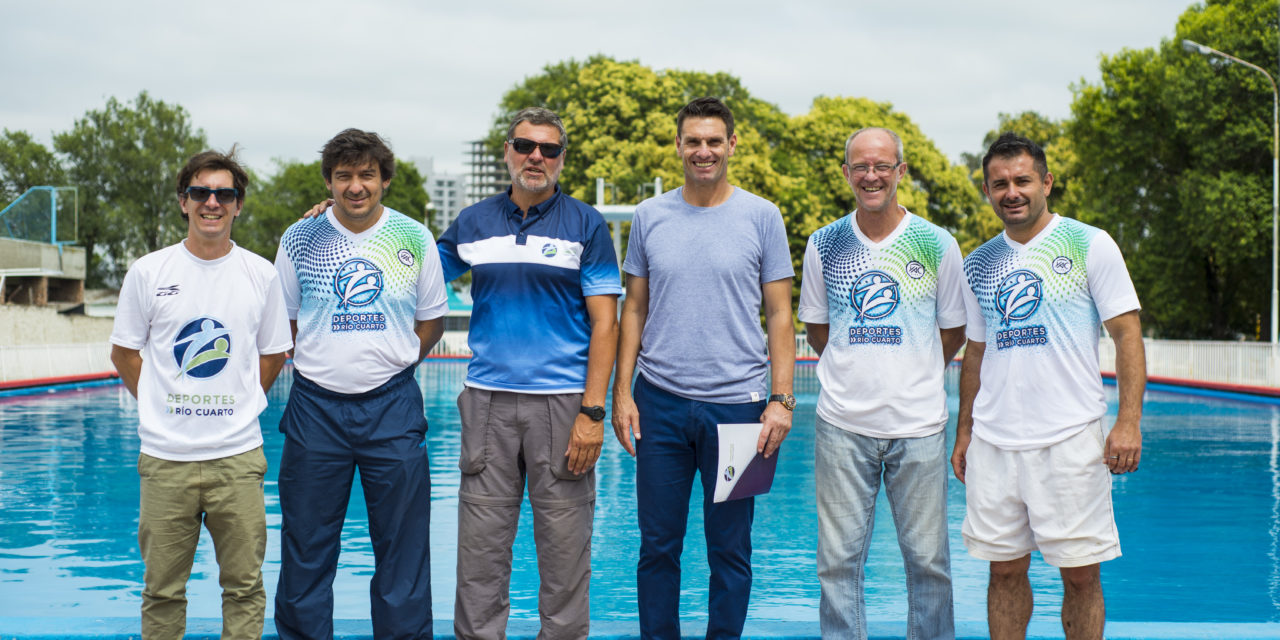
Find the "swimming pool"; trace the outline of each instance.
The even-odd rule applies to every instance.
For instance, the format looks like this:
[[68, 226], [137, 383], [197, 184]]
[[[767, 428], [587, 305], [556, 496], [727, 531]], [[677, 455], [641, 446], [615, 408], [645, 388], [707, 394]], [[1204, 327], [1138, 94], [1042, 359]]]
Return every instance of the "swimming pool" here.
[[[1117, 478], [1114, 494], [1125, 556], [1103, 567], [1109, 621], [1275, 623], [1280, 615], [1280, 406], [1151, 390], [1146, 400], [1144, 461], [1140, 473]], [[134, 403], [120, 385], [114, 385], [0, 398], [0, 616], [134, 618], [137, 614], [143, 569], [136, 550], [137, 444]], [[817, 618], [818, 587], [815, 575], [816, 522], [812, 473], [813, 413], [818, 388], [813, 366], [797, 366], [798, 409], [794, 430], [784, 446], [773, 493], [759, 500], [754, 535], [755, 584], [748, 621], [814, 622]], [[434, 611], [438, 619], [452, 620], [456, 523], [458, 423], [454, 402], [464, 376], [466, 361], [431, 361], [421, 367], [417, 378], [426, 398], [433, 486], [432, 525]], [[599, 494], [593, 545], [592, 618], [601, 621], [634, 621], [635, 596], [634, 573], [638, 550], [632, 481], [634, 463], [608, 435], [599, 468]], [[868, 565], [867, 615], [873, 620], [904, 621], [906, 608], [903, 570], [883, 495]], [[336, 618], [368, 618], [367, 587], [373, 564], [359, 492], [351, 500], [337, 580]], [[985, 620], [986, 565], [966, 555], [959, 533], [963, 512], [963, 486], [951, 480], [949, 509], [957, 620]], [[278, 567], [279, 511], [274, 482], [283, 437], [274, 429], [288, 392], [288, 369], [271, 392], [272, 405], [263, 416], [269, 471], [267, 490], [269, 541], [265, 568], [268, 596], [273, 596]], [[682, 609], [689, 620], [705, 619], [706, 582], [699, 499], [695, 494], [686, 549]], [[512, 620], [536, 620], [536, 570], [527, 504], [514, 554]], [[189, 589], [190, 617], [218, 618], [219, 599], [212, 550], [206, 535], [201, 544]], [[1055, 571], [1037, 559], [1032, 566], [1037, 622], [1055, 622], [1061, 593]]]

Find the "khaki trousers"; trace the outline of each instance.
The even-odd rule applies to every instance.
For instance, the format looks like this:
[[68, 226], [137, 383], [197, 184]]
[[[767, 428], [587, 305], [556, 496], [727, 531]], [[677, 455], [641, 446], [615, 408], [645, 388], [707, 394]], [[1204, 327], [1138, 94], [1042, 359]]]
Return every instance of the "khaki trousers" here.
[[459, 491], [457, 580], [454, 629], [458, 640], [499, 640], [505, 638], [510, 605], [509, 588], [514, 540], [526, 483], [533, 514], [533, 528], [540, 582], [538, 604], [541, 626], [538, 639], [570, 640], [586, 639], [589, 628], [590, 545], [595, 505], [595, 469], [577, 477], [569, 471], [565, 455], [571, 431], [581, 405], [581, 394], [537, 395], [467, 388], [458, 399], [463, 430], [459, 463], [462, 473]]
[[145, 566], [142, 612], [142, 637], [146, 640], [182, 639], [186, 624], [186, 584], [190, 576], [202, 522], [211, 534], [219, 567], [219, 582], [222, 588], [223, 639], [261, 639], [265, 609], [265, 593], [261, 571], [266, 545], [266, 529], [263, 484], [267, 464], [261, 447], [241, 454], [208, 461], [167, 461], [141, 453], [137, 466], [140, 477], [139, 545]]

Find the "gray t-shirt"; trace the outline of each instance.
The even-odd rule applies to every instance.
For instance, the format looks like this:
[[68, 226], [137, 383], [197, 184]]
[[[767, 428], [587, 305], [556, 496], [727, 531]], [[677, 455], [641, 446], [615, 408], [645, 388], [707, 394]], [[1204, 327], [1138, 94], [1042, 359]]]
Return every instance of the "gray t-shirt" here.
[[648, 278], [649, 307], [637, 363], [638, 372], [660, 389], [687, 398], [719, 403], [734, 404], [764, 400], [768, 393], [766, 339], [760, 323], [762, 284], [795, 276], [780, 211], [774, 204], [738, 187], [724, 204], [708, 208], [691, 206], [683, 199], [681, 187], [639, 204], [633, 220], [623, 271], [634, 276]]

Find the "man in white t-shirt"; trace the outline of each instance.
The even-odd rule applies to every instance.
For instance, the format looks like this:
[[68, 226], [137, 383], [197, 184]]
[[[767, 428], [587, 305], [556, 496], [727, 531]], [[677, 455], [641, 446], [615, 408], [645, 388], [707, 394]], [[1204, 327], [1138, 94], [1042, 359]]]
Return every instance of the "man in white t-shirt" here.
[[867, 638], [863, 585], [865, 563], [882, 477], [892, 509], [908, 583], [908, 637], [923, 639], [955, 638], [946, 511], [946, 399], [943, 371], [964, 341], [963, 275], [959, 247], [949, 233], [904, 209], [897, 201], [897, 186], [907, 173], [900, 136], [886, 128], [872, 127], [857, 130], [846, 140], [843, 172], [858, 205], [854, 212], [811, 234], [806, 248], [798, 316], [806, 325], [808, 342], [820, 356], [818, 374], [821, 386], [817, 407], [815, 473], [819, 527], [818, 571], [821, 587], [819, 622], [824, 637]]
[[138, 399], [140, 454], [138, 464], [140, 479], [139, 544], [145, 567], [142, 601], [142, 638], [182, 638], [186, 625], [186, 589], [203, 520], [215, 546], [222, 589], [223, 639], [256, 639], [262, 636], [266, 597], [261, 572], [267, 538], [263, 489], [266, 467], [258, 416], [267, 404], [266, 395], [285, 361], [291, 342], [280, 285], [271, 263], [231, 242], [232, 225], [244, 202], [249, 177], [231, 155], [208, 151], [192, 156], [178, 176], [176, 194], [189, 232], [182, 242], [141, 257], [130, 267], [121, 290], [112, 335], [111, 359], [128, 391]]
[[373, 636], [380, 639], [433, 638], [430, 580], [430, 484], [423, 399], [413, 374], [420, 361], [441, 336], [447, 305], [438, 251], [431, 233], [420, 223], [380, 204], [396, 168], [392, 150], [374, 133], [348, 128], [331, 139], [322, 149], [321, 170], [335, 203], [322, 215], [298, 221], [283, 234], [275, 261], [296, 340], [294, 381], [280, 427], [286, 437], [279, 475], [281, 510], [281, 571], [275, 601], [275, 625], [282, 640], [324, 638], [333, 636], [333, 588], [345, 513], [357, 468], [366, 502], [375, 564], [370, 589]]
[[[957, 478], [966, 483], [967, 511], [962, 533], [971, 555], [991, 562], [988, 595], [989, 628], [992, 639], [1024, 638], [1033, 605], [1028, 573], [1031, 550], [1039, 550], [1047, 563], [1059, 568], [1063, 583], [1062, 622], [1067, 639], [1099, 639], [1103, 634], [1106, 614], [1098, 564], [1121, 555], [1111, 502], [1111, 475], [1137, 471], [1141, 454], [1140, 423], [1146, 376], [1138, 299], [1117, 245], [1104, 231], [1049, 212], [1046, 199], [1054, 183], [1043, 152], [1033, 141], [1007, 132], [992, 144], [983, 160], [984, 190], [1005, 230], [965, 258], [968, 345], [962, 365], [960, 411], [952, 463]], [[1101, 323], [1115, 341], [1119, 410], [1112, 430], [1105, 436], [1101, 422], [1107, 407], [1097, 360]]]

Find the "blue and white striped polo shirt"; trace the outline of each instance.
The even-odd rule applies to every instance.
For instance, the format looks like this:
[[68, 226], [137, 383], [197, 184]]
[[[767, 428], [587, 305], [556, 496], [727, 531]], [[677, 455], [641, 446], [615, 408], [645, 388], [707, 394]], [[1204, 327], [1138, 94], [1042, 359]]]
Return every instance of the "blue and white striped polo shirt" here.
[[583, 392], [585, 386], [590, 330], [585, 296], [622, 294], [620, 276], [607, 225], [595, 209], [563, 193], [556, 186], [556, 194], [523, 215], [506, 191], [464, 209], [437, 242], [446, 283], [471, 270], [473, 307], [468, 341], [473, 354], [465, 385], [477, 388], [539, 394]]

